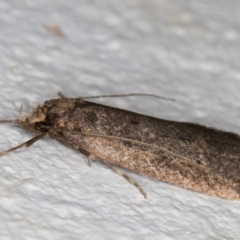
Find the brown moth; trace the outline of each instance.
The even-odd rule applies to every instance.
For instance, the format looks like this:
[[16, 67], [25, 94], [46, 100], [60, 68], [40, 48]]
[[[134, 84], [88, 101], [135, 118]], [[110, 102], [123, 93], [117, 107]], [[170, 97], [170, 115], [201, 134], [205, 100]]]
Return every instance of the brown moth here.
[[28, 147], [41, 138], [48, 136], [68, 147], [79, 151], [87, 156], [89, 160], [95, 159], [107, 166], [136, 186], [146, 198], [146, 194], [139, 184], [115, 167], [120, 167], [168, 183], [212, 196], [234, 200], [240, 200], [240, 136], [233, 133], [226, 132], [191, 123], [168, 121], [124, 110], [87, 101], [83, 98], [65, 98], [61, 94], [61, 98], [45, 101], [43, 105], [35, 108], [31, 114], [15, 120], [1, 120], [0, 123], [16, 123], [28, 131], [38, 135], [23, 144], [0, 153], [0, 157], [21, 147]]

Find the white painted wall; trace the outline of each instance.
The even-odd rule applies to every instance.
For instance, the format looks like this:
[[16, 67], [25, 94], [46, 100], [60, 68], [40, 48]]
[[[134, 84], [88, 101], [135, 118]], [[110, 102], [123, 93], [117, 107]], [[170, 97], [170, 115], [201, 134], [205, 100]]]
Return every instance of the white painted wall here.
[[[142, 97], [134, 98], [104, 99], [98, 102], [166, 119], [195, 122], [233, 132], [240, 133], [240, 67], [240, 28], [239, 1], [229, 0], [198, 1], [194, 0], [120, 0], [85, 1], [81, 0], [53, 0], [29, 1], [0, 0], [0, 119], [17, 118], [22, 103], [26, 114], [31, 108], [47, 99], [55, 98], [59, 90], [70, 97], [100, 94], [132, 93], [137, 92], [152, 93], [175, 98], [177, 102], [171, 102]], [[67, 148], [52, 140], [45, 138], [28, 149], [16, 152], [0, 158], [0, 240], [17, 239], [149, 239], [177, 240], [194, 239], [240, 239], [240, 203], [210, 197], [175, 187], [132, 173], [128, 173], [141, 184], [148, 194], [147, 200], [133, 186], [107, 168], [96, 162], [89, 169], [84, 156]], [[28, 139], [33, 136], [14, 126], [5, 124], [0, 126], [0, 149], [5, 150]], [[42, 25], [49, 22], [56, 23], [66, 35], [62, 38], [53, 37]]]

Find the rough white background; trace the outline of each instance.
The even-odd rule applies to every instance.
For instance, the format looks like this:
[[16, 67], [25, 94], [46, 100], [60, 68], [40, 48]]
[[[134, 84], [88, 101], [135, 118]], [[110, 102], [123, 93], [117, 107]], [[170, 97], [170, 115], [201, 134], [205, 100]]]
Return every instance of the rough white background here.
[[[240, 1], [230, 0], [171, 0], [90, 0], [20, 0], [0, 0], [0, 119], [17, 118], [21, 104], [25, 113], [37, 104], [56, 96], [58, 90], [71, 97], [101, 94], [132, 93], [137, 92], [152, 93], [175, 98], [175, 102], [140, 97], [136, 98], [102, 99], [102, 103], [143, 113], [161, 118], [195, 122], [235, 132], [240, 134], [240, 67]], [[89, 168], [83, 155], [69, 149], [50, 139], [46, 138], [27, 149], [16, 152], [0, 158], [0, 240], [17, 239], [155, 239], [240, 239], [240, 202], [219, 199], [192, 192], [130, 173], [142, 186], [148, 194], [147, 200], [130, 184], [107, 168], [96, 162]], [[5, 150], [28, 139], [33, 136], [12, 125], [5, 124], [0, 126], [0, 149]], [[64, 38], [53, 37], [42, 25], [49, 22], [57, 24], [64, 33]]]

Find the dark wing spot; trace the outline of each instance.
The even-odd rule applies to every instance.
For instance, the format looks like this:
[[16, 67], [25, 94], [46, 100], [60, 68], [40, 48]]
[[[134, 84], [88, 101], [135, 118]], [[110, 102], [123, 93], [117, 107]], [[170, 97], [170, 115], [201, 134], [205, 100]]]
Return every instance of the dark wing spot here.
[[98, 121], [98, 117], [95, 113], [91, 112], [87, 113], [85, 117], [86, 117], [87, 121], [93, 124]]
[[139, 122], [135, 120], [131, 120], [130, 123], [134, 125], [140, 124], [139, 123]]

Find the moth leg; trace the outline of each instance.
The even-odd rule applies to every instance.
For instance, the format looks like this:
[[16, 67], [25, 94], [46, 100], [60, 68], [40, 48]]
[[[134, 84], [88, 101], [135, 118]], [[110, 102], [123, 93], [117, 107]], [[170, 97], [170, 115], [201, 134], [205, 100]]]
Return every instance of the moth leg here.
[[66, 98], [65, 95], [60, 92], [58, 92], [58, 96], [61, 98]]
[[143, 189], [134, 179], [130, 177], [126, 174], [120, 170], [110, 165], [106, 165], [110, 168], [116, 173], [121, 176], [123, 177], [129, 182], [137, 188], [141, 193], [141, 195], [142, 193], [145, 199], [147, 196], [146, 192]]
[[[146, 199], [147, 195], [145, 191], [143, 189], [134, 179], [130, 177], [126, 174], [120, 170], [107, 163], [103, 160], [96, 157], [94, 158], [98, 160], [101, 162], [101, 163], [110, 168], [117, 174], [123, 177], [129, 182], [137, 188], [141, 193]], [[93, 155], [92, 157], [94, 157]]]
[[88, 165], [90, 168], [92, 165], [92, 161], [97, 158], [93, 155], [91, 154], [90, 154], [87, 159]]
[[88, 166], [91, 167], [92, 165], [92, 160], [88, 158]]
[[0, 152], [0, 157], [5, 155], [9, 153], [18, 149], [26, 147], [26, 148], [31, 146], [34, 143], [40, 139], [47, 135], [47, 133], [43, 133], [43, 134], [38, 135], [31, 139], [17, 146], [10, 149], [6, 150], [2, 152]]

